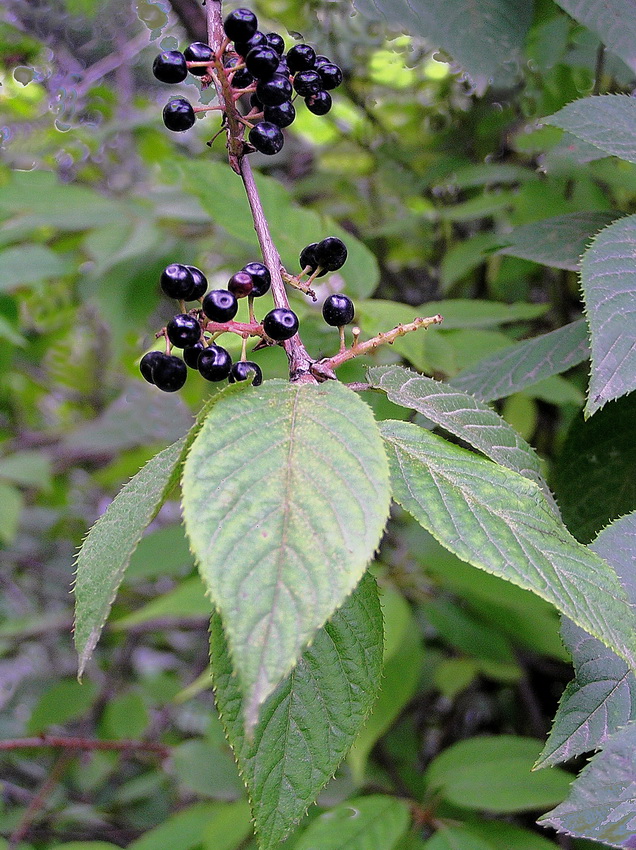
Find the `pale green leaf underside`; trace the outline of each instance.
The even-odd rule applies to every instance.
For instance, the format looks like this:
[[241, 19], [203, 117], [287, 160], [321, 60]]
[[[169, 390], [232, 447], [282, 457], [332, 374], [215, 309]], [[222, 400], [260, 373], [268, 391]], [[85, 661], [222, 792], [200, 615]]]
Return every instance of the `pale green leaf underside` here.
[[[636, 717], [636, 678], [625, 663], [598, 640], [590, 636], [569, 620], [564, 619], [562, 626], [563, 639], [572, 656], [575, 668], [575, 678], [568, 685], [563, 693], [550, 735], [538, 762], [539, 766], [553, 764], [601, 747], [611, 735]], [[605, 559], [616, 571], [626, 589], [630, 602], [636, 605], [636, 577], [633, 572], [636, 561], [636, 513], [632, 513], [607, 526], [589, 547]]]
[[551, 826], [559, 832], [590, 839], [612, 847], [631, 848], [635, 847], [636, 824], [636, 723], [632, 722], [612, 736], [602, 751], [595, 756], [574, 782], [569, 797], [540, 820], [541, 825]]
[[[586, 412], [590, 416], [608, 401], [622, 396], [636, 388], [636, 341], [634, 331], [636, 324], [636, 215], [631, 215], [615, 222], [600, 233], [584, 255], [581, 272], [583, 293], [591, 336], [592, 367]], [[634, 131], [636, 134], [636, 110]]]
[[375, 580], [367, 573], [359, 585], [326, 625], [318, 632], [312, 645], [306, 649], [294, 669], [265, 701], [251, 741], [247, 739], [244, 731], [241, 693], [233, 670], [219, 615], [213, 615], [211, 626], [211, 662], [217, 707], [249, 793], [255, 825], [261, 848], [277, 848], [314, 801], [320, 790], [332, 776], [351, 745], [378, 693], [383, 659], [382, 618]]
[[556, 113], [544, 119], [544, 122], [561, 128], [608, 154], [614, 155], [631, 163], [636, 163], [636, 102], [631, 96], [610, 94], [579, 99], [567, 105]]
[[605, 0], [556, 0], [557, 3], [577, 21], [596, 33], [606, 47], [621, 58], [632, 70], [636, 70], [636, 17], [632, 0], [614, 0], [610, 3]]
[[633, 615], [616, 574], [603, 560], [575, 540], [555, 516], [538, 486], [520, 475], [453, 445], [425, 430], [409, 423], [386, 421], [380, 425], [389, 452], [394, 498], [444, 546], [463, 560], [533, 592], [555, 605], [557, 609], [618, 653], [633, 669], [636, 664], [636, 644]]
[[462, 371], [450, 381], [453, 386], [486, 402], [509, 396], [554, 375], [560, 374], [588, 359], [590, 355], [587, 327], [583, 319], [538, 337], [517, 343], [492, 356], [483, 359], [477, 364]]
[[313, 821], [295, 846], [294, 850], [392, 850], [398, 841], [407, 830], [410, 819], [408, 802], [392, 797], [378, 794], [349, 800], [337, 806]]
[[259, 707], [294, 665], [304, 647], [358, 583], [379, 542], [388, 513], [390, 495], [387, 463], [380, 434], [368, 406], [354, 393], [335, 381], [317, 385], [300, 385], [274, 380], [217, 405], [207, 418], [185, 462], [183, 481], [183, 509], [187, 532], [211, 597], [221, 614], [235, 668], [245, 696], [245, 720], [249, 729], [256, 723]]

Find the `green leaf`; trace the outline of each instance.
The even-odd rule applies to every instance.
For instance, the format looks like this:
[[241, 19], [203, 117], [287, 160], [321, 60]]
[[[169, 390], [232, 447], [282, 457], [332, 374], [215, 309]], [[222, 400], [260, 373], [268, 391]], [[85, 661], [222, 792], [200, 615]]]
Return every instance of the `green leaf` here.
[[142, 738], [148, 726], [150, 719], [144, 700], [140, 694], [133, 692], [127, 692], [109, 701], [104, 710], [101, 720], [102, 729], [105, 737], [119, 739], [134, 738]]
[[113, 628], [120, 630], [125, 630], [142, 623], [150, 622], [158, 618], [169, 617], [199, 618], [211, 616], [212, 606], [210, 600], [206, 597], [204, 588], [199, 575], [182, 582], [172, 590], [156, 597], [133, 613], [119, 619], [113, 623]]
[[[61, 844], [57, 844], [50, 850], [120, 850], [119, 845], [115, 845], [108, 842], [96, 841], [74, 841]], [[28, 850], [27, 845], [19, 845], [20, 849], [24, 846], [24, 850]]]
[[219, 800], [236, 800], [244, 795], [244, 789], [230, 750], [221, 737], [222, 744], [200, 739], [191, 739], [173, 748], [171, 755], [171, 763], [175, 774], [181, 784], [189, 791], [199, 796], [206, 796]]
[[261, 704], [293, 667], [302, 649], [357, 585], [379, 541], [388, 515], [389, 497], [388, 468], [382, 442], [370, 409], [356, 394], [337, 382], [297, 385], [274, 379], [239, 396], [226, 398], [211, 411], [193, 445], [183, 469], [183, 512], [187, 532], [206, 586], [222, 617], [234, 664], [245, 698], [245, 728], [254, 729]]
[[447, 292], [460, 280], [475, 268], [484, 262], [490, 250], [501, 244], [501, 239], [492, 233], [487, 232], [478, 234], [469, 239], [459, 242], [444, 254], [440, 268], [440, 286], [443, 293]]
[[[591, 351], [592, 365], [586, 415], [590, 416], [608, 401], [623, 396], [636, 388], [636, 347], [634, 343], [634, 325], [636, 321], [636, 269], [634, 265], [634, 254], [636, 250], [636, 214], [623, 218], [601, 231], [583, 257], [581, 273], [583, 294], [591, 337]], [[636, 134], [636, 111], [634, 130]]]
[[552, 115], [542, 120], [546, 123], [557, 126], [608, 154], [614, 155], [631, 163], [636, 163], [636, 103], [633, 98], [626, 95], [609, 94], [578, 99]]
[[[483, 850], [530, 850], [555, 850], [555, 844], [534, 832], [499, 820], [494, 821], [481, 820], [457, 827], [442, 828], [426, 845], [427, 850]], [[444, 843], [431, 843], [437, 838]]]
[[0, 458], [0, 478], [10, 481], [15, 484], [29, 488], [48, 489], [51, 485], [51, 460], [45, 453], [37, 451], [20, 451]]
[[396, 843], [407, 830], [410, 818], [409, 808], [406, 801], [383, 795], [371, 795], [347, 801], [322, 815], [312, 822], [295, 846], [294, 850], [375, 850], [393, 850]]
[[593, 237], [621, 215], [617, 212], [577, 212], [528, 223], [516, 228], [504, 237], [507, 244], [498, 253], [530, 260], [552, 267], [575, 271], [580, 268], [581, 258]]
[[181, 577], [191, 572], [194, 566], [194, 560], [187, 541], [184, 528], [181, 524], [174, 524], [157, 530], [143, 537], [131, 558], [126, 577], [127, 582], [141, 581], [168, 576]]
[[7, 544], [12, 543], [17, 532], [19, 522], [23, 507], [23, 499], [20, 491], [13, 486], [0, 480], [0, 540]]
[[555, 0], [558, 4], [576, 20], [597, 34], [606, 47], [621, 58], [632, 70], [636, 70], [636, 51], [633, 47], [636, 43], [636, 18], [634, 14], [634, 8], [630, 0], [614, 0], [609, 4], [603, 0]]
[[[636, 678], [625, 663], [599, 641], [589, 636], [571, 621], [564, 619], [562, 627], [563, 639], [572, 656], [575, 669], [575, 678], [566, 688], [561, 698], [550, 735], [538, 762], [538, 766], [551, 765], [603, 746], [611, 735], [636, 717]], [[633, 567], [636, 562], [636, 513], [631, 513], [602, 530], [590, 548], [614, 567], [625, 588], [631, 604], [636, 606], [636, 578]]]
[[541, 809], [560, 801], [567, 795], [572, 776], [557, 767], [543, 773], [531, 772], [541, 745], [541, 741], [507, 735], [493, 737], [475, 737], [452, 745], [433, 760], [425, 775], [428, 794], [440, 795], [447, 801], [463, 808], [483, 810], [500, 813], [520, 812]]
[[453, 445], [426, 430], [409, 423], [386, 421], [379, 425], [388, 447], [395, 499], [445, 546], [463, 560], [530, 590], [551, 603], [591, 634], [599, 638], [634, 667], [636, 660], [633, 616], [616, 574], [603, 560], [574, 540], [555, 516], [538, 486], [524, 477]]
[[0, 252], [0, 292], [12, 292], [24, 286], [30, 286], [44, 280], [61, 277], [69, 273], [72, 269], [72, 265], [64, 258], [44, 245], [36, 244], [22, 244], [18, 246], [8, 248]]
[[486, 841], [477, 836], [467, 828], [463, 826], [451, 827], [441, 827], [425, 844], [426, 850], [493, 850], [492, 845]]
[[196, 803], [172, 815], [162, 823], [128, 845], [128, 850], [190, 850], [200, 847], [210, 827], [220, 830], [228, 820], [235, 825], [233, 837], [234, 843], [228, 844], [222, 832], [218, 836], [217, 850], [233, 850], [250, 831], [249, 808], [246, 800], [233, 803], [210, 802]]
[[518, 75], [525, 37], [532, 21], [533, 4], [524, 0], [483, 0], [478, 5], [466, 0], [454, 0], [450, 6], [442, 0], [355, 0], [355, 6], [358, 11], [374, 20], [385, 20], [391, 26], [424, 39], [433, 47], [440, 47], [449, 52], [471, 77], [478, 92], [483, 92], [493, 78], [505, 74], [505, 78]]
[[539, 317], [546, 312], [548, 305], [522, 303], [510, 304], [474, 299], [454, 299], [426, 302], [416, 307], [385, 300], [375, 299], [356, 303], [356, 311], [360, 318], [370, 320], [380, 328], [386, 331], [388, 327], [410, 322], [417, 316], [433, 316], [439, 313], [444, 317], [443, 329], [448, 330], [468, 328], [489, 328], [513, 322], [531, 320]]
[[515, 344], [491, 357], [486, 358], [474, 366], [464, 370], [452, 378], [452, 385], [486, 402], [505, 397], [531, 386], [548, 377], [565, 371], [588, 359], [590, 355], [586, 323], [580, 320], [538, 337]]
[[550, 826], [560, 832], [601, 842], [612, 847], [627, 848], [634, 847], [634, 814], [636, 807], [636, 723], [631, 722], [608, 741], [602, 751], [592, 759], [572, 785], [570, 796], [560, 805], [539, 820], [542, 826]]
[[[302, 247], [330, 235], [338, 236], [347, 244], [348, 260], [338, 273], [344, 279], [347, 292], [354, 296], [366, 297], [372, 293], [379, 281], [379, 268], [374, 255], [357, 239], [334, 223], [332, 219], [294, 203], [288, 191], [274, 178], [256, 174], [255, 178], [272, 237], [280, 253], [283, 264], [292, 275], [299, 271], [299, 254]], [[199, 163], [182, 161], [180, 167], [184, 175], [185, 185], [192, 194], [199, 198], [206, 212], [231, 235], [244, 242], [249, 241], [257, 252], [258, 243], [245, 193], [239, 177], [228, 173], [226, 164], [219, 162], [207, 162], [204, 170]]]
[[97, 686], [93, 683], [89, 682], [81, 684], [73, 679], [60, 681], [47, 690], [39, 699], [35, 706], [27, 723], [26, 728], [28, 734], [35, 735], [43, 733], [52, 725], [60, 725], [83, 716], [90, 709], [97, 694]]
[[303, 815], [322, 787], [332, 776], [351, 744], [370, 709], [379, 687], [383, 652], [382, 619], [375, 580], [367, 573], [359, 586], [316, 636], [290, 674], [266, 700], [251, 740], [246, 737], [242, 717], [242, 697], [232, 666], [220, 618], [216, 613], [211, 622], [211, 657], [217, 706], [248, 790], [261, 849], [277, 847]]

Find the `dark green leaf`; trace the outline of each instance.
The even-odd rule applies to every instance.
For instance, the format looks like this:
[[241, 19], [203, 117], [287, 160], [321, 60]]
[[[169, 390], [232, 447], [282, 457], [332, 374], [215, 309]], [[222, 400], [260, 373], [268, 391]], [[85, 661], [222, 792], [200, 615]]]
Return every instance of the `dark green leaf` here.
[[392, 850], [399, 839], [407, 830], [410, 818], [409, 808], [406, 801], [383, 795], [371, 795], [350, 800], [325, 813], [314, 821], [301, 837], [294, 850], [377, 850]]
[[545, 123], [557, 126], [608, 154], [614, 155], [630, 162], [636, 162], [636, 101], [629, 96], [609, 94], [578, 99], [547, 118], [543, 119]]
[[634, 48], [636, 41], [636, 19], [633, 6], [629, 0], [614, 0], [609, 4], [604, 0], [556, 0], [557, 3], [577, 21], [596, 33], [607, 48], [620, 57], [632, 70], [636, 70], [636, 52]]
[[91, 682], [81, 684], [74, 680], [62, 680], [51, 687], [40, 697], [33, 710], [26, 726], [27, 732], [32, 735], [40, 734], [46, 731], [51, 725], [60, 725], [83, 716], [90, 708], [97, 694], [97, 686]]

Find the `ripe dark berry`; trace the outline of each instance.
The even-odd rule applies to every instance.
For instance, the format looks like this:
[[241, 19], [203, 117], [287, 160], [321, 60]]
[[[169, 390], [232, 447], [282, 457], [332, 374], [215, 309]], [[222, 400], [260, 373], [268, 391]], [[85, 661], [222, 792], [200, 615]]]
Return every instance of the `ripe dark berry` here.
[[187, 266], [179, 263], [173, 263], [166, 267], [161, 275], [160, 284], [164, 294], [171, 298], [182, 300], [190, 300], [194, 289], [195, 283], [192, 273]]
[[280, 58], [276, 51], [269, 47], [257, 47], [249, 51], [245, 59], [245, 63], [248, 71], [256, 78], [262, 80], [271, 78], [275, 72], [280, 60]]
[[152, 374], [152, 370], [157, 361], [166, 355], [156, 350], [147, 353], [142, 357], [139, 364], [139, 368], [142, 375], [147, 382], [154, 384], [154, 380]]
[[201, 332], [199, 322], [192, 316], [185, 314], [178, 314], [167, 323], [166, 332], [169, 340], [175, 347], [182, 348], [193, 346], [201, 338]]
[[277, 126], [283, 128], [292, 124], [296, 116], [296, 111], [292, 102], [289, 100], [277, 105], [268, 105], [264, 107], [263, 112], [264, 120]]
[[255, 79], [253, 75], [246, 68], [242, 68], [235, 72], [232, 78], [232, 85], [234, 89], [246, 89], [254, 83]]
[[183, 359], [188, 367], [195, 369], [198, 369], [198, 360], [200, 352], [206, 348], [205, 343], [201, 340], [200, 340], [192, 346], [188, 346], [183, 349]]
[[202, 306], [203, 313], [212, 321], [222, 323], [232, 320], [235, 316], [238, 310], [238, 303], [236, 298], [229, 290], [211, 290], [203, 299]]
[[153, 73], [156, 78], [163, 83], [174, 84], [182, 82], [186, 79], [188, 71], [184, 55], [178, 51], [165, 51], [154, 58], [152, 69]]
[[263, 121], [253, 127], [249, 133], [249, 141], [255, 149], [266, 155], [273, 155], [279, 152], [282, 148], [284, 144], [284, 138], [281, 128], [272, 123]]
[[292, 73], [309, 70], [314, 68], [316, 59], [316, 53], [308, 44], [298, 44], [291, 48], [286, 55], [288, 65]]
[[266, 315], [262, 323], [265, 332], [273, 341], [282, 341], [287, 340], [294, 336], [298, 330], [299, 324], [298, 318], [294, 312], [286, 308], [275, 308]]
[[319, 243], [316, 249], [316, 257], [320, 266], [330, 271], [334, 271], [338, 269], [346, 262], [348, 252], [345, 244], [338, 237], [327, 237]]
[[332, 90], [338, 87], [343, 82], [343, 73], [339, 66], [333, 63], [324, 63], [317, 69], [322, 82], [322, 88], [325, 90]]
[[257, 47], [269, 47], [266, 37], [263, 33], [257, 30], [246, 42], [235, 42], [235, 51], [242, 57], [246, 57], [251, 50]]
[[230, 373], [232, 362], [230, 355], [223, 347], [216, 345], [210, 345], [199, 354], [197, 367], [199, 372], [206, 380], [215, 382], [224, 380]]
[[196, 267], [189, 265], [185, 266], [193, 278], [193, 287], [191, 292], [186, 300], [196, 300], [202, 298], [207, 290], [208, 282], [206, 277], [201, 270]]
[[228, 290], [237, 298], [241, 298], [249, 296], [253, 289], [253, 280], [250, 274], [244, 271], [240, 271], [233, 275], [228, 282]]
[[332, 106], [332, 99], [330, 95], [327, 91], [320, 91], [315, 94], [305, 98], [306, 105], [309, 111], [317, 115], [324, 115], [328, 113]]
[[167, 392], [175, 392], [182, 388], [185, 383], [187, 376], [187, 368], [185, 363], [178, 357], [171, 355], [163, 354], [155, 363], [152, 368], [152, 375], [155, 385], [161, 390]]
[[290, 72], [284, 56], [281, 57], [277, 68], [275, 73], [281, 74], [287, 77], [289, 77]]
[[293, 86], [297, 93], [303, 97], [308, 97], [319, 92], [322, 88], [322, 82], [319, 73], [314, 70], [305, 70], [297, 73], [294, 78]]
[[289, 80], [286, 76], [279, 74], [275, 74], [268, 80], [262, 80], [258, 82], [256, 89], [256, 94], [259, 99], [264, 105], [273, 106], [279, 105], [286, 101], [290, 100], [293, 94], [292, 86]]
[[263, 295], [270, 289], [271, 283], [271, 276], [268, 268], [263, 264], [259, 262], [250, 262], [241, 270], [251, 276], [253, 283], [253, 287], [250, 294], [255, 297], [259, 297]]
[[327, 57], [323, 55], [316, 55], [315, 68], [317, 71], [322, 65], [327, 64], [331, 64], [331, 60]]
[[[315, 272], [319, 265], [319, 264], [316, 254], [318, 243], [312, 243], [303, 249], [300, 255], [299, 260], [301, 271], [303, 271], [308, 268], [311, 273]], [[327, 273], [327, 269], [322, 269], [316, 277], [322, 277]]]
[[[208, 61], [212, 64], [214, 53], [210, 46], [202, 42], [194, 42], [187, 47], [184, 52], [185, 59], [190, 62], [199, 62]], [[196, 67], [189, 69], [193, 75], [201, 77], [207, 75], [207, 67]]]
[[163, 120], [165, 125], [169, 130], [177, 132], [182, 132], [191, 128], [195, 122], [195, 114], [192, 105], [184, 98], [177, 98], [168, 102], [163, 110]]
[[272, 32], [266, 34], [266, 38], [268, 45], [274, 49], [281, 57], [284, 52], [285, 46], [284, 39], [277, 33]]
[[354, 315], [354, 306], [352, 301], [345, 294], [333, 294], [327, 298], [323, 304], [322, 311], [323, 318], [328, 325], [336, 327], [341, 327], [352, 322]]
[[263, 111], [263, 104], [254, 92], [250, 97], [250, 104], [251, 108], [256, 109], [259, 111]]
[[257, 16], [251, 10], [244, 8], [239, 8], [228, 14], [224, 21], [224, 30], [227, 37], [233, 41], [246, 42], [256, 32], [258, 24]]
[[232, 365], [228, 378], [229, 383], [233, 383], [243, 381], [247, 379], [250, 373], [254, 373], [253, 382], [253, 386], [258, 386], [262, 384], [263, 377], [261, 369], [255, 362], [249, 361], [239, 361]]

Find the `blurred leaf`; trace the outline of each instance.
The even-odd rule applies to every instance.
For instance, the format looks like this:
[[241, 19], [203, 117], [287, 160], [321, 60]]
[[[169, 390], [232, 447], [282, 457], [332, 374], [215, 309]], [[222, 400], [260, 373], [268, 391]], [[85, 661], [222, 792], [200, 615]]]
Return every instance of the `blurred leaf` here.
[[0, 480], [0, 540], [7, 544], [12, 543], [17, 532], [19, 522], [23, 507], [23, 498], [19, 490], [13, 486]]
[[139, 693], [129, 692], [111, 699], [105, 707], [101, 719], [101, 726], [105, 737], [119, 739], [133, 738], [143, 738], [150, 721], [150, 717], [143, 699]]
[[227, 745], [220, 745], [201, 739], [190, 739], [174, 747], [171, 756], [171, 767], [178, 780], [190, 791], [200, 796], [221, 800], [234, 800], [244, 797], [245, 790], [235, 763]]
[[131, 582], [150, 580], [164, 576], [181, 577], [194, 568], [194, 559], [190, 551], [183, 526], [179, 524], [174, 524], [154, 531], [141, 539], [136, 550], [132, 555], [126, 574], [126, 581]]
[[[499, 820], [495, 821], [481, 820], [457, 827], [450, 827], [446, 829], [441, 829], [436, 835], [450, 843], [435, 845], [428, 842], [426, 846], [428, 850], [442, 849], [447, 850], [480, 850], [483, 846], [483, 850], [554, 850], [555, 844], [534, 832]], [[465, 843], [456, 843], [460, 841]]]
[[498, 213], [515, 206], [516, 196], [511, 190], [506, 192], [489, 192], [459, 203], [447, 206], [443, 206], [436, 209], [437, 215], [441, 221], [450, 222], [469, 222], [491, 217]]
[[44, 452], [32, 451], [21, 451], [0, 458], [0, 478], [4, 479], [21, 486], [42, 489], [48, 489], [51, 485], [51, 460]]
[[156, 597], [133, 613], [117, 620], [113, 624], [113, 629], [124, 630], [140, 624], [150, 622], [158, 618], [169, 617], [196, 618], [209, 617], [213, 609], [212, 604], [205, 594], [205, 589], [199, 575], [179, 583], [173, 590]]
[[410, 323], [417, 316], [433, 316], [439, 313], [445, 318], [442, 327], [445, 330], [464, 328], [489, 328], [504, 324], [535, 319], [547, 312], [548, 305], [522, 303], [510, 304], [474, 299], [454, 299], [426, 302], [416, 307], [383, 300], [375, 299], [357, 302], [356, 307], [356, 315], [360, 314], [361, 318], [369, 318], [380, 329], [385, 331], [401, 323]]
[[471, 658], [450, 658], [441, 662], [435, 670], [434, 684], [447, 699], [452, 700], [475, 680], [480, 670], [479, 664]]
[[407, 830], [410, 818], [409, 808], [406, 801], [383, 795], [371, 795], [350, 800], [334, 808], [314, 820], [295, 845], [294, 850], [365, 850], [392, 850], [399, 839]]
[[490, 250], [501, 244], [501, 240], [494, 233], [479, 233], [471, 238], [460, 242], [450, 248], [444, 255], [440, 268], [440, 286], [443, 293], [448, 292], [455, 283], [459, 281], [470, 272], [484, 262]]
[[[219, 843], [214, 850], [233, 850], [241, 841], [241, 828], [246, 836], [250, 829], [249, 812], [248, 804], [242, 800], [235, 803], [206, 802], [194, 804], [172, 815], [162, 823], [128, 845], [129, 850], [191, 850], [202, 845], [209, 830], [219, 828]], [[228, 820], [234, 825], [238, 838], [231, 844], [224, 842], [223, 823]]]
[[[578, 138], [609, 154], [617, 156], [632, 163], [636, 163], [636, 100], [626, 95], [609, 94], [578, 99], [552, 115], [542, 120], [546, 123], [557, 126], [571, 133]], [[633, 9], [629, 14], [633, 18]]]
[[43, 280], [61, 277], [69, 273], [73, 268], [70, 262], [59, 254], [42, 245], [36, 244], [21, 244], [20, 246], [10, 247], [0, 252], [0, 292], [13, 292], [21, 287], [37, 283]]
[[253, 827], [249, 805], [247, 801], [238, 801], [234, 803], [223, 804], [207, 824], [204, 832], [202, 846], [204, 850], [241, 850], [246, 840], [253, 833]]
[[485, 840], [477, 836], [464, 826], [442, 826], [432, 837], [425, 842], [425, 846], [426, 850], [492, 850], [492, 845]]
[[576, 20], [597, 34], [607, 48], [619, 56], [632, 70], [636, 70], [636, 20], [633, 7], [629, 0], [614, 0], [609, 6], [602, 0], [555, 0], [558, 4]]
[[455, 603], [449, 600], [439, 598], [422, 602], [420, 606], [425, 619], [444, 639], [446, 643], [471, 657], [506, 664], [514, 664], [515, 658], [509, 640], [490, 626], [478, 620]]
[[56, 683], [41, 695], [36, 704], [26, 725], [27, 734], [35, 735], [45, 732], [50, 726], [63, 724], [81, 717], [90, 709], [97, 695], [98, 689], [96, 684], [89, 682], [82, 684], [70, 678]]

